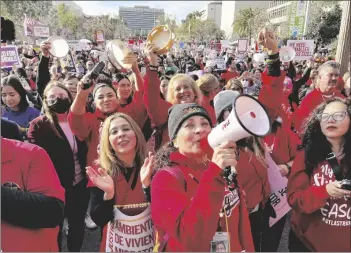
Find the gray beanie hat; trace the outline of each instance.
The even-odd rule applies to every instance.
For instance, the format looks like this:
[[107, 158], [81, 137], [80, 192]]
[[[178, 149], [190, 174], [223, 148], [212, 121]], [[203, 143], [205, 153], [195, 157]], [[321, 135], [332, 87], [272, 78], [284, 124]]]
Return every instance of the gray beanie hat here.
[[182, 123], [189, 118], [196, 115], [202, 116], [208, 120], [212, 128], [212, 123], [210, 118], [206, 110], [202, 107], [194, 103], [188, 103], [186, 104], [176, 104], [171, 107], [168, 111], [169, 118], [168, 119], [168, 128], [169, 136], [170, 140], [174, 140], [176, 137], [178, 132], [181, 127]]
[[214, 108], [217, 121], [220, 115], [223, 110], [231, 105], [232, 105], [235, 100], [240, 94], [240, 93], [236, 91], [226, 90], [218, 93], [214, 98]]

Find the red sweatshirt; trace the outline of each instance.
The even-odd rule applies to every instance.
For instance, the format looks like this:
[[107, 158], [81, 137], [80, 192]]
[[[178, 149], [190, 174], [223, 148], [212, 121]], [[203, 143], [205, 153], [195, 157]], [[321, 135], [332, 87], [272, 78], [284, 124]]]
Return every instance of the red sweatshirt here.
[[271, 151], [271, 156], [274, 162], [278, 165], [282, 164], [287, 163], [292, 160], [296, 156], [297, 146], [301, 144], [301, 142], [297, 135], [290, 129], [285, 127], [278, 127], [277, 132], [275, 133], [271, 133], [263, 138], [268, 147]]
[[161, 146], [169, 141], [167, 121], [168, 121], [168, 110], [172, 105], [172, 104], [164, 100], [160, 97], [160, 81], [157, 72], [148, 70], [150, 69], [146, 67], [146, 76], [144, 84], [144, 102], [149, 116], [154, 125], [158, 127], [164, 126], [162, 133], [162, 141]]
[[245, 198], [247, 207], [250, 210], [255, 208], [257, 204], [262, 204], [259, 206], [264, 207], [266, 202], [269, 198], [271, 190], [270, 185], [268, 178], [267, 169], [256, 157], [251, 151], [240, 150], [239, 157], [236, 168], [238, 175], [238, 183], [245, 194]]
[[327, 161], [322, 162], [314, 169], [311, 178], [305, 173], [304, 154], [304, 150], [297, 154], [288, 183], [288, 201], [293, 210], [292, 217], [292, 228], [301, 241], [312, 251], [321, 252], [331, 251], [338, 252], [351, 252], [351, 219], [350, 215], [351, 209], [351, 199], [339, 198], [331, 198], [326, 191], [326, 184], [336, 180], [332, 169]]
[[[9, 182], [17, 184], [21, 190], [36, 193], [41, 193], [45, 195], [57, 198], [63, 201], [65, 200], [64, 194], [64, 190], [61, 185], [54, 167], [48, 155], [44, 149], [32, 144], [1, 138], [1, 184]], [[58, 252], [57, 235], [59, 231], [59, 227], [53, 228], [31, 229], [13, 225], [2, 220], [1, 223], [1, 242], [2, 240], [1, 250], [5, 252]]]
[[[87, 166], [92, 166], [94, 160], [98, 159], [98, 147], [100, 139], [100, 130], [106, 117], [100, 110], [96, 109], [95, 113], [86, 113], [83, 115], [77, 115], [70, 111], [68, 115], [68, 122], [73, 133], [76, 136], [82, 141], [86, 141], [88, 145]], [[118, 105], [116, 112], [124, 113], [132, 117], [136, 122], [141, 129], [146, 121], [147, 115], [146, 109], [141, 99], [143, 95], [136, 92], [131, 103], [123, 108]]]
[[223, 73], [222, 72], [221, 77], [223, 80], [224, 78], [226, 85], [228, 81], [233, 78], [237, 78], [241, 76], [240, 75], [237, 71], [230, 71], [230, 68], [229, 70], [228, 68], [226, 73]]
[[[170, 160], [177, 163], [177, 166], [183, 174], [186, 182], [186, 191], [183, 182], [169, 173], [168, 171], [162, 170], [157, 173], [153, 179], [151, 188], [152, 202], [152, 216], [157, 234], [156, 238], [162, 238], [165, 233], [169, 235], [164, 251], [171, 252], [181, 252], [186, 251], [193, 252], [197, 252], [201, 251], [206, 252], [210, 251], [210, 244], [217, 230], [219, 218], [219, 213], [224, 204], [226, 211], [230, 236], [230, 252], [250, 251], [254, 251], [248, 214], [244, 202], [240, 201], [242, 197], [241, 191], [237, 191], [238, 194], [233, 194], [227, 191], [224, 179], [220, 176], [221, 170], [215, 163], [209, 163], [208, 167], [204, 164], [197, 164], [192, 160], [176, 152], [171, 154]], [[220, 221], [222, 231], [227, 232], [224, 217]]]
[[[312, 111], [322, 103], [326, 100], [323, 96], [322, 92], [318, 89], [315, 89], [309, 93], [302, 101], [299, 108], [295, 113], [294, 119], [295, 121], [294, 128], [299, 132], [301, 132], [306, 119], [308, 119], [309, 116]], [[334, 97], [337, 97], [344, 98], [344, 97], [338, 90], [334, 91]]]
[[201, 106], [206, 110], [209, 115], [212, 122], [213, 127], [215, 124], [216, 126], [216, 117], [214, 108], [210, 103], [210, 101], [208, 97], [204, 96], [203, 95], [203, 100]]

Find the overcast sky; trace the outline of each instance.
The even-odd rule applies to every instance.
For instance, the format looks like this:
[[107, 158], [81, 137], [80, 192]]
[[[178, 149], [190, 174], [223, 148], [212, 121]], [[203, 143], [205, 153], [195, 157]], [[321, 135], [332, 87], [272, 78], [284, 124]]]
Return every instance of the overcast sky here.
[[132, 7], [135, 5], [142, 5], [149, 6], [152, 8], [157, 8], [164, 9], [166, 14], [171, 14], [175, 16], [177, 21], [179, 22], [186, 17], [188, 13], [195, 11], [199, 11], [207, 5], [210, 1], [73, 1], [80, 6], [85, 14], [90, 15], [96, 15], [113, 13], [117, 13], [118, 9], [118, 6], [123, 6]]

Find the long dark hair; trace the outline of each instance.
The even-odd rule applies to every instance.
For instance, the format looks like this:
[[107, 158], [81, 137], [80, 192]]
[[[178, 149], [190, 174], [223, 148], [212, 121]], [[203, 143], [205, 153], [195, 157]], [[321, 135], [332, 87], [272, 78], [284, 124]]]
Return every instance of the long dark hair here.
[[[332, 103], [337, 102], [347, 105], [347, 113], [351, 119], [351, 100], [343, 100], [339, 98], [331, 98], [324, 103], [320, 105], [314, 110], [309, 118], [305, 122], [303, 134], [302, 139], [302, 145], [299, 146], [299, 150], [304, 150], [305, 154], [305, 170], [308, 175], [312, 175], [313, 169], [321, 162], [325, 161], [327, 156], [330, 152], [331, 148], [331, 144], [330, 143], [322, 132], [320, 125], [319, 115], [325, 110], [326, 106]], [[344, 155], [340, 161], [341, 167], [346, 170], [351, 168], [351, 130], [350, 126], [347, 132], [344, 137], [345, 138], [344, 145], [343, 149]], [[351, 170], [348, 171], [349, 175]]]
[[[25, 111], [29, 106], [29, 104], [27, 100], [27, 93], [22, 84], [20, 80], [17, 76], [13, 75], [6, 76], [8, 77], [3, 78], [1, 84], [2, 88], [5, 86], [11, 86], [20, 96], [20, 101], [18, 105], [19, 109], [19, 111]], [[2, 104], [6, 106], [3, 102], [2, 100]]]

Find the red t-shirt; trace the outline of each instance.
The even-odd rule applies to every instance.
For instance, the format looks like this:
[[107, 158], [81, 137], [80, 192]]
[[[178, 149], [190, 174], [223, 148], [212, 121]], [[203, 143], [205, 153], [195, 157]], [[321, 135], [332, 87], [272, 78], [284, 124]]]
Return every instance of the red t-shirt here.
[[233, 72], [228, 69], [226, 73], [222, 73], [221, 76], [221, 78], [225, 80], [225, 83], [227, 83], [230, 79], [238, 77], [240, 77], [240, 74], [236, 71]]
[[[9, 182], [17, 184], [22, 191], [45, 194], [44, 195], [57, 198], [63, 201], [65, 200], [65, 192], [60, 182], [53, 164], [45, 150], [36, 145], [21, 142], [3, 138], [1, 138], [1, 184]], [[57, 235], [59, 231], [59, 227], [53, 228], [30, 229], [14, 225], [2, 220], [1, 223], [1, 238], [2, 242], [1, 249], [5, 252], [58, 252]]]

